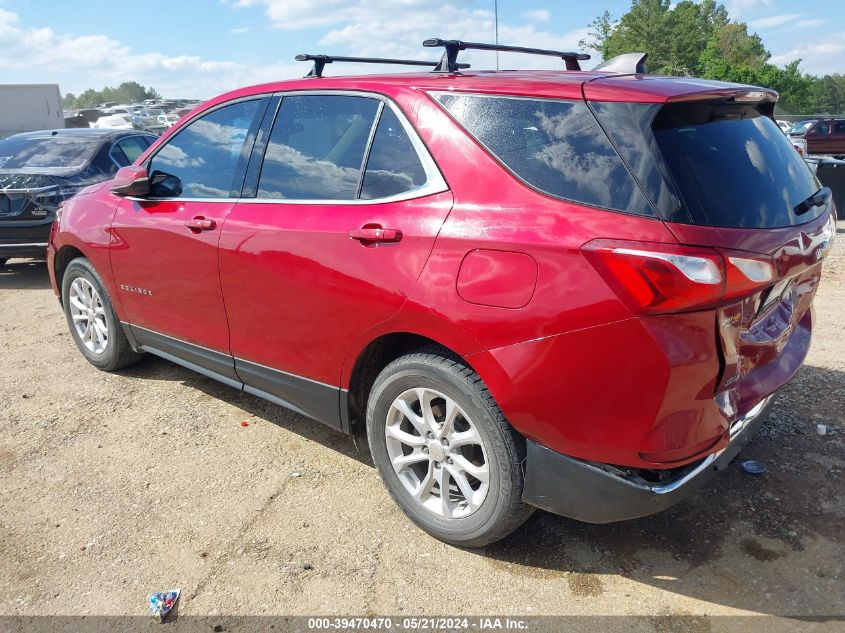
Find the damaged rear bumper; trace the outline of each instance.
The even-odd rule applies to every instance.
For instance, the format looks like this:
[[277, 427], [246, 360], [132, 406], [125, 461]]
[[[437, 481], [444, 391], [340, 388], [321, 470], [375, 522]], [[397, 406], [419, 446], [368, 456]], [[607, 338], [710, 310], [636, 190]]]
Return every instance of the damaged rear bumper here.
[[529, 440], [523, 496], [525, 502], [550, 512], [590, 523], [608, 523], [650, 515], [674, 505], [700, 487], [716, 473], [726, 468], [768, 416], [773, 396], [768, 396], [733, 424], [730, 431], [730, 441], [725, 448], [681, 469], [677, 469], [668, 480], [651, 483], [637, 474], [636, 470], [583, 461], [558, 453]]

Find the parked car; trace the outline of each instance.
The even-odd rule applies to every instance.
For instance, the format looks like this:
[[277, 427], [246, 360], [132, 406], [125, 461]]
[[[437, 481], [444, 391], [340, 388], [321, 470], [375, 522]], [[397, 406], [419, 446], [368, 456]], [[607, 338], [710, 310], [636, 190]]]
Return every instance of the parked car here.
[[788, 121], [782, 120], [776, 120], [776, 122], [779, 128], [785, 133], [792, 127], [792, 123]]
[[131, 122], [136, 129], [141, 129], [152, 132], [159, 133], [170, 127], [162, 123], [160, 119], [165, 115], [164, 111], [160, 109], [143, 107], [136, 110], [131, 117]]
[[819, 119], [799, 122], [789, 130], [789, 137], [794, 140], [803, 139], [807, 145], [807, 154], [814, 155], [845, 156], [845, 118], [832, 118], [828, 119]]
[[110, 179], [119, 168], [130, 164], [156, 139], [154, 135], [86, 129], [88, 128], [32, 132], [15, 135], [0, 141], [0, 266], [13, 257], [45, 257], [49, 231], [59, 205], [83, 187]]
[[[88, 361], [105, 372], [127, 367], [148, 351], [349, 433], [365, 429], [374, 462], [394, 500], [415, 523], [439, 539], [463, 546], [481, 546], [509, 534], [537, 508], [600, 524], [652, 514], [677, 502], [730, 462], [765, 419], [777, 391], [793, 377], [809, 349], [813, 315], [810, 309], [834, 231], [832, 202], [772, 119], [776, 94], [761, 88], [679, 77], [645, 76], [633, 82], [624, 57], [592, 72], [577, 71], [580, 55], [555, 52], [572, 71], [461, 71], [456, 43], [436, 41], [448, 50], [434, 72], [284, 81], [238, 90], [215, 98], [173, 127], [108, 185], [90, 187], [66, 203], [50, 237], [49, 271], [76, 346]], [[318, 77], [326, 58], [308, 56]]]
[[132, 115], [125, 113], [118, 113], [116, 114], [107, 114], [99, 117], [95, 123], [91, 124], [91, 128], [106, 129], [123, 129], [127, 130], [138, 129], [132, 121]]
[[181, 117], [176, 114], [172, 113], [168, 113], [161, 115], [159, 115], [158, 120], [159, 126], [165, 129], [172, 127], [179, 121]]

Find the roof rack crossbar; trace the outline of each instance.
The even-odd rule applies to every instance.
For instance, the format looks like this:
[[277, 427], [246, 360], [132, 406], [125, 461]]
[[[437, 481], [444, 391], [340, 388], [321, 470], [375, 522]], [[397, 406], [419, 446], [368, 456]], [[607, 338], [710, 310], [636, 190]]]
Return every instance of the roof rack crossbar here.
[[444, 72], [453, 73], [458, 71], [462, 65], [456, 62], [458, 52], [466, 49], [522, 53], [558, 57], [565, 61], [566, 69], [576, 71], [581, 70], [579, 60], [590, 60], [589, 54], [514, 46], [460, 41], [461, 40], [445, 40], [438, 38], [424, 40], [423, 47], [444, 47], [445, 51], [439, 63], [435, 68], [433, 72]]
[[[438, 66], [439, 62], [434, 61], [414, 60], [386, 58], [357, 57], [341, 56], [333, 56], [321, 54], [299, 54], [294, 58], [298, 61], [313, 61], [314, 63], [306, 77], [321, 77], [326, 64], [336, 62], [349, 62], [362, 63], [385, 64], [408, 65], [434, 67]], [[458, 68], [469, 68], [470, 64], [458, 64]]]

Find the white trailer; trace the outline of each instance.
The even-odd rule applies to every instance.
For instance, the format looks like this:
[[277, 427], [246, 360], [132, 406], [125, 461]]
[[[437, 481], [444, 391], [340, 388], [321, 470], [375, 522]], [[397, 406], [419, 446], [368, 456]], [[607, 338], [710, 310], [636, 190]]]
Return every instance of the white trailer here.
[[4, 138], [13, 134], [30, 131], [61, 128], [65, 127], [60, 90], [58, 84], [0, 84], [0, 138]]

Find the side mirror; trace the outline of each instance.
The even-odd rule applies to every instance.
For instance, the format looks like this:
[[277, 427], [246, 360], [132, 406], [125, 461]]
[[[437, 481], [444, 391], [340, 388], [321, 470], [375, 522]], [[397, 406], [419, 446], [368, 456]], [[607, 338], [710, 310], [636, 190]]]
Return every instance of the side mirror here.
[[150, 195], [150, 185], [147, 171], [143, 167], [133, 166], [127, 166], [119, 169], [112, 182], [111, 192], [122, 197], [130, 196], [135, 197], [144, 197]]

